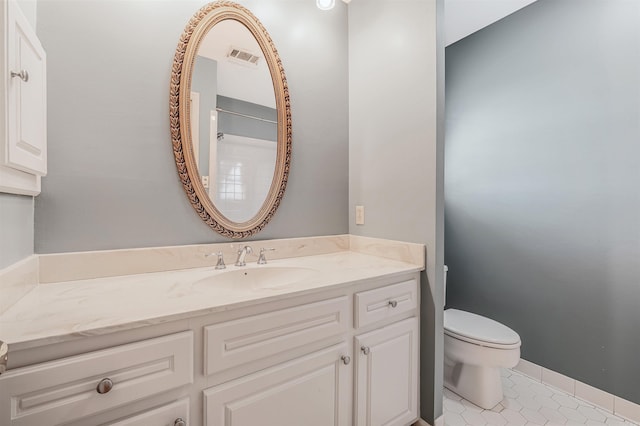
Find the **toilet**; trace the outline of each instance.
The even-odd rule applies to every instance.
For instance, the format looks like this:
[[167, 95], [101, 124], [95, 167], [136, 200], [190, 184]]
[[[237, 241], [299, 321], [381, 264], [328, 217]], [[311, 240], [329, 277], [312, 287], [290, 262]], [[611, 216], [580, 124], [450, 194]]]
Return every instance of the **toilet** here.
[[[475, 314], [455, 309], [445, 309], [444, 314], [444, 383], [445, 387], [475, 404], [485, 409], [491, 409], [503, 400], [503, 392], [500, 368], [513, 368], [519, 362], [521, 341], [519, 335], [512, 329], [494, 320]], [[446, 279], [448, 269], [445, 265], [445, 301], [446, 299]]]

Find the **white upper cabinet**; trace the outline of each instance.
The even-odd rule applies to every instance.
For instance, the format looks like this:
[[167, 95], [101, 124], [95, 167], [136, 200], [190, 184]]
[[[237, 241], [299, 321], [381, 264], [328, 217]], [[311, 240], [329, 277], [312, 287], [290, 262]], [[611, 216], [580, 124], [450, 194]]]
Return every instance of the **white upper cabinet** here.
[[46, 109], [46, 55], [35, 33], [15, 0], [3, 2], [2, 18], [4, 30], [2, 35], [3, 63], [1, 75], [3, 87], [2, 112], [0, 128], [4, 135], [0, 159], [0, 191], [23, 194], [36, 195], [40, 192], [40, 177], [47, 173], [47, 132]]

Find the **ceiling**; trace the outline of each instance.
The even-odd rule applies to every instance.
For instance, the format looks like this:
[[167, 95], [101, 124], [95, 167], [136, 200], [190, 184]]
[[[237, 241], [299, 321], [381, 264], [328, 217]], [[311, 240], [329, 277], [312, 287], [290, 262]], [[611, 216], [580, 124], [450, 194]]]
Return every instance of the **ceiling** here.
[[[445, 44], [448, 46], [471, 34], [484, 28], [538, 0], [444, 0], [445, 9], [444, 13], [445, 17]], [[341, 0], [347, 4], [353, 0]]]
[[499, 20], [536, 1], [537, 0], [445, 0], [445, 42], [447, 46]]
[[[260, 47], [250, 31], [238, 21], [227, 19], [216, 24], [206, 35], [202, 40], [198, 50], [198, 56], [205, 57], [216, 61], [217, 74], [215, 80], [217, 94], [273, 108], [276, 107], [273, 85], [268, 65]], [[260, 57], [255, 67], [229, 58], [229, 53], [233, 47]]]

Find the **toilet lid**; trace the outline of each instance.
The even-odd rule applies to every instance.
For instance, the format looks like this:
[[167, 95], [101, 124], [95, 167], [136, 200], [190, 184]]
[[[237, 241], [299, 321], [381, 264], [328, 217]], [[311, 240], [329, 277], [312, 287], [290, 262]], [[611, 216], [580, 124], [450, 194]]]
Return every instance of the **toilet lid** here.
[[520, 337], [515, 331], [504, 325], [498, 322], [488, 318], [468, 312], [454, 309], [448, 309], [444, 311], [444, 326], [445, 334], [458, 339], [483, 346], [505, 349], [519, 347], [521, 343]]

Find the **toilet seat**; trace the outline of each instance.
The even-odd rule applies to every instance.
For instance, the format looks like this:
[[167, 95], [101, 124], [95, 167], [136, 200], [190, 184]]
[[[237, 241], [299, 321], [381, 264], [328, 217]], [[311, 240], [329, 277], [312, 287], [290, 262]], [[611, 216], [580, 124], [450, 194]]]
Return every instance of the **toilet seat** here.
[[444, 311], [444, 330], [445, 334], [456, 339], [482, 346], [498, 349], [512, 349], [519, 348], [521, 344], [520, 337], [517, 333], [508, 327], [498, 322], [485, 317], [468, 312], [455, 309], [448, 309]]

